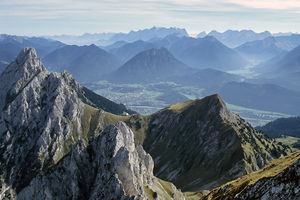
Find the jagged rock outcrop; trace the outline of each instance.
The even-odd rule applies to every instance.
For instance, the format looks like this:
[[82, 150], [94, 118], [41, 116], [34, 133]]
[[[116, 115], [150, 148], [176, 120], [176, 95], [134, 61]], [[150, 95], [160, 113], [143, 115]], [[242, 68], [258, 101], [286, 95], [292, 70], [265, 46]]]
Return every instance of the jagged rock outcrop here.
[[162, 199], [169, 198], [179, 199], [184, 198], [183, 194], [172, 184], [153, 177], [153, 161], [150, 155], [145, 152], [141, 146], [135, 147], [133, 132], [123, 123], [118, 123], [113, 126], [106, 126], [118, 122], [122, 117], [92, 107], [82, 102], [84, 98], [89, 99], [80, 92], [82, 88], [68, 72], [56, 73], [50, 73], [44, 67], [33, 48], [26, 48], [21, 51], [16, 60], [8, 66], [0, 76], [0, 188], [0, 199], [137, 199], [158, 198]]
[[135, 199], [147, 199], [144, 190], [144, 186], [150, 186], [154, 184], [154, 177], [152, 173], [154, 165], [153, 161], [150, 155], [146, 153], [140, 146], [135, 149], [133, 133], [124, 123], [121, 122], [108, 127], [88, 145], [81, 141], [73, 147], [71, 152], [56, 165], [51, 170], [39, 173], [31, 182], [28, 186], [21, 190], [18, 195], [18, 199]]
[[0, 147], [1, 175], [7, 184], [15, 188], [17, 192], [27, 185], [33, 177], [37, 174], [39, 170], [52, 165], [62, 158], [67, 150], [68, 142], [76, 140], [72, 134], [72, 122], [76, 122], [80, 124], [80, 116], [83, 111], [84, 106], [77, 96], [76, 92], [70, 89], [60, 74], [56, 73], [49, 73], [42, 64], [33, 48], [24, 48], [18, 56], [15, 62], [11, 63], [0, 76], [0, 107], [1, 111], [0, 116]]
[[283, 199], [296, 200], [300, 199], [300, 150], [294, 153], [282, 158], [275, 160], [261, 170], [249, 174], [226, 184], [213, 190], [207, 195], [202, 198], [202, 200], [224, 200], [239, 199], [243, 200], [252, 199], [259, 199], [263, 200], [274, 199]]
[[213, 95], [201, 99], [175, 104], [149, 116], [142, 116], [134, 115], [127, 122], [130, 127], [136, 132], [136, 136], [140, 141], [146, 151], [150, 153], [155, 162], [154, 173], [156, 176], [174, 183], [178, 187], [187, 191], [196, 191], [200, 189], [211, 189], [241, 176], [260, 169], [273, 159], [287, 154], [290, 150], [289, 148], [278, 144], [273, 140], [264, 136], [265, 135], [257, 131], [248, 123], [228, 110], [225, 104], [221, 99], [219, 95]]

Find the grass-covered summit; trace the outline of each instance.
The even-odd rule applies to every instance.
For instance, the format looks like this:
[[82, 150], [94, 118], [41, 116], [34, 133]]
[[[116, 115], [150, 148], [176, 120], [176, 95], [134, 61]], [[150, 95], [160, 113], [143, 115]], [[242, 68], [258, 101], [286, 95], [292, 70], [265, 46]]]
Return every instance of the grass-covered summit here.
[[180, 103], [172, 105], [149, 116], [133, 115], [126, 121], [129, 126], [132, 127], [136, 135], [136, 141], [143, 145], [144, 149], [151, 154], [155, 163], [154, 171], [155, 175], [165, 180], [171, 181], [180, 188], [186, 191], [195, 191], [201, 189], [209, 189], [261, 168], [273, 159], [285, 154], [291, 150], [288, 147], [280, 145], [274, 140], [267, 137], [262, 133], [257, 131], [248, 123], [238, 116], [229, 111], [219, 95], [213, 95], [204, 98]]

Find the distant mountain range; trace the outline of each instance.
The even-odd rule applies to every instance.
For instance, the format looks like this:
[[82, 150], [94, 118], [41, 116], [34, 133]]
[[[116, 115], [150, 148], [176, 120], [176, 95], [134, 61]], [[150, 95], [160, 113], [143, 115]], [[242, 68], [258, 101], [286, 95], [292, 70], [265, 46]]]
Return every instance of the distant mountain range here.
[[202, 70], [191, 68], [175, 58], [166, 48], [162, 47], [160, 49], [155, 48], [143, 51], [135, 56], [115, 71], [109, 75], [105, 77], [105, 79], [113, 82], [126, 83], [153, 83], [160, 82], [169, 81], [183, 85], [190, 86], [194, 86], [205, 89], [206, 94], [211, 94], [215, 92], [225, 84], [229, 82], [236, 81], [241, 81], [244, 79], [242, 77], [217, 70], [213, 69], [202, 69]]
[[300, 34], [293, 34], [291, 35], [287, 35], [279, 36], [275, 37], [277, 42], [280, 47], [281, 48], [287, 51], [291, 51], [292, 50], [298, 46], [300, 45]]
[[299, 84], [300, 86], [300, 78], [299, 80], [300, 72], [300, 45], [289, 52], [269, 60], [259, 65], [255, 68], [253, 69], [260, 73], [259, 80], [261, 82], [278, 84], [288, 88], [291, 89], [295, 90], [300, 91]]
[[223, 71], [227, 71], [235, 69], [243, 68], [247, 66], [247, 61], [236, 52], [229, 48], [224, 45], [215, 38], [211, 36], [208, 36], [204, 38], [195, 39], [181, 38], [173, 43], [170, 47], [170, 51], [179, 59], [188, 65], [192, 67], [200, 69], [207, 68], [211, 68], [218, 69]]
[[256, 40], [251, 42], [247, 42], [235, 48], [235, 49], [249, 60], [255, 62], [253, 63], [258, 63], [269, 60], [270, 59], [276, 56], [282, 55], [283, 54], [287, 52], [283, 49], [278, 41], [273, 37], [268, 37], [262, 40]]
[[60, 72], [64, 70], [68, 70], [75, 77], [80, 81], [95, 81], [100, 80], [100, 77], [111, 72], [115, 70], [120, 66], [121, 66], [121, 62], [118, 58], [102, 49], [94, 45], [86, 46], [67, 45], [52, 52], [43, 58], [44, 63], [50, 71], [55, 71]]
[[[204, 38], [197, 38], [199, 39], [188, 37], [179, 37], [172, 35], [166, 37], [162, 39], [154, 39], [147, 42], [150, 42], [157, 48], [163, 47], [169, 50], [175, 57], [191, 67], [199, 69], [209, 68], [213, 68], [225, 71], [245, 67], [248, 62], [235, 51], [227, 47], [220, 42], [212, 36], [208, 36]], [[147, 48], [147, 46], [150, 46], [149, 43], [143, 43], [143, 48]], [[129, 44], [123, 45], [125, 46]], [[142, 43], [139, 44], [142, 45]]]
[[[300, 91], [300, 66], [299, 62], [300, 56], [300, 46], [295, 47], [300, 41], [300, 35], [294, 34], [268, 37], [264, 39], [245, 43], [235, 49], [231, 49], [222, 44], [219, 40], [212, 36], [206, 36], [199, 38], [186, 37], [186, 32], [180, 29], [152, 28], [121, 35], [122, 39], [103, 49], [95, 45], [84, 46], [66, 45], [60, 42], [36, 37], [25, 37], [5, 35], [0, 35], [0, 73], [13, 58], [24, 45], [36, 47], [46, 66], [51, 71], [61, 72], [66, 69], [72, 73], [80, 82], [93, 82], [105, 79], [115, 82], [130, 83], [142, 83], [170, 81], [185, 86], [190, 86], [201, 88], [203, 94], [211, 94], [220, 91], [221, 95], [231, 95], [235, 100], [225, 96], [225, 100], [233, 104], [258, 109], [281, 112], [289, 114], [298, 114], [297, 109], [293, 109], [294, 101], [298, 99], [298, 93], [291, 90]], [[238, 83], [246, 79], [226, 72], [227, 71], [242, 69], [250, 63], [245, 59], [263, 62], [253, 69], [261, 74], [252, 80], [247, 80], [248, 84]], [[268, 104], [265, 97], [268, 97], [267, 88], [286, 94], [281, 97], [291, 104], [279, 108], [274, 105]], [[260, 103], [249, 102], [242, 98], [234, 98], [236, 94], [247, 90], [252, 91], [264, 88], [260, 94], [253, 92], [249, 99], [264, 98]], [[168, 94], [181, 101], [186, 100], [186, 98], [177, 93], [171, 92]], [[233, 31], [233, 34], [248, 34], [253, 39], [251, 31]], [[140, 40], [131, 42], [131, 37], [144, 37], [148, 41]], [[176, 103], [162, 94], [158, 99], [167, 99], [171, 103]], [[230, 31], [226, 31], [222, 37], [229, 36]], [[237, 82], [234, 87], [228, 82]], [[155, 49], [150, 55], [142, 52], [150, 52]], [[274, 96], [276, 102], [280, 95]], [[91, 38], [97, 37], [85, 34]], [[256, 37], [263, 37], [264, 33]], [[165, 51], [160, 51], [161, 47]]]
[[132, 42], [138, 40], [143, 40], [145, 41], [150, 40], [154, 38], [163, 38], [170, 35], [178, 36], [179, 37], [188, 36], [188, 34], [186, 30], [185, 29], [175, 28], [151, 27], [153, 28], [135, 31], [131, 31], [128, 33], [118, 33], [112, 36], [111, 41], [117, 42], [115, 41], [121, 41]]
[[[239, 31], [233, 30], [228, 30], [224, 32], [223, 33], [215, 31], [210, 31], [212, 32], [208, 33], [209, 36], [213, 36], [227, 46], [231, 48], [234, 48], [243, 44], [244, 43], [253, 41], [257, 40], [261, 40], [271, 36], [273, 35], [270, 32], [266, 31], [261, 33], [257, 33], [251, 30], [243, 30]], [[202, 33], [199, 34], [198, 37], [203, 37], [204, 35], [203, 31]]]
[[110, 45], [118, 41], [133, 42], [138, 40], [142, 40], [146, 41], [151, 39], [154, 38], [161, 38], [165, 37], [169, 35], [184, 36], [188, 36], [188, 34], [185, 29], [175, 28], [153, 27], [152, 28], [135, 31], [131, 31], [127, 33], [101, 33], [89, 34], [87, 33], [80, 36], [65, 35], [57, 36], [46, 36], [49, 38], [64, 42], [64, 43], [68, 44], [85, 45], [95, 44], [101, 46], [105, 46]]
[[23, 48], [28, 46], [35, 47], [37, 51], [38, 55], [42, 57], [54, 50], [63, 46], [64, 46], [64, 44], [60, 42], [43, 38], [41, 37], [27, 37], [2, 34], [0, 34], [0, 72], [4, 70], [4, 69], [9, 63], [13, 61], [18, 54]]
[[132, 58], [139, 53], [146, 50], [150, 49], [155, 48], [155, 45], [149, 42], [146, 42], [142, 40], [140, 40], [130, 43], [126, 43], [123, 45], [119, 47], [113, 48], [110, 49], [109, 52], [115, 55], [119, 58], [125, 63], [126, 62], [130, 59]]
[[169, 79], [173, 82], [188, 86], [194, 86], [196, 87], [205, 89], [204, 94], [206, 95], [210, 95], [218, 92], [220, 88], [227, 84], [228, 83], [234, 81], [239, 82], [244, 80], [244, 78], [240, 76], [228, 73], [213, 69], [205, 69], [201, 70], [198, 70], [194, 73], [192, 73], [184, 75], [175, 76]]
[[[300, 44], [300, 39], [298, 35], [292, 35], [272, 37], [267, 37], [261, 40], [257, 40], [245, 43], [233, 50], [227, 47], [213, 37], [207, 36], [197, 39], [189, 37], [179, 37], [174, 35], [170, 35], [164, 38], [154, 38], [148, 41], [142, 41], [142, 40], [129, 43], [122, 41], [115, 43], [115, 46], [108, 47], [109, 51], [125, 62], [140, 52], [147, 49], [165, 47], [177, 58], [189, 66], [196, 68], [213, 68], [225, 71], [243, 68], [249, 64], [248, 61], [256, 64], [275, 57], [278, 59], [278, 57], [283, 55], [298, 43]], [[255, 32], [247, 31], [242, 31], [238, 34], [250, 34]], [[225, 35], [229, 33], [225, 31]], [[262, 37], [263, 34], [257, 37]], [[236, 34], [238, 32], [232, 31]]]
[[291, 51], [279, 57], [277, 57], [266, 62], [258, 66], [257, 69], [258, 71], [268, 73], [269, 75], [267, 76], [272, 77], [280, 76], [283, 74], [289, 74], [296, 73], [300, 72], [300, 44], [299, 46], [295, 48]]

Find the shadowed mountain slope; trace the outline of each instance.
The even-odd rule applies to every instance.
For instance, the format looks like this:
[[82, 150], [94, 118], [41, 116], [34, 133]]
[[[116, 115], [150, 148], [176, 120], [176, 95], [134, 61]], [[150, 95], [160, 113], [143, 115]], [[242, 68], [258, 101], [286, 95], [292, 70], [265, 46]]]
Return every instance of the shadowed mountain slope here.
[[114, 82], [129, 83], [142, 83], [162, 81], [168, 80], [168, 78], [173, 76], [185, 74], [195, 71], [188, 67], [183, 63], [176, 59], [168, 50], [164, 48], [159, 49], [152, 49], [144, 51], [135, 56], [114, 72], [109, 75], [106, 79]]
[[268, 123], [268, 124], [265, 125], [260, 127], [257, 127], [257, 129], [262, 131], [266, 134], [271, 137], [280, 137], [281, 135], [292, 136], [300, 138], [300, 117], [292, 117], [288, 118], [280, 118]]
[[241, 55], [234, 50], [227, 47], [219, 41], [213, 36], [207, 36], [203, 38], [180, 37], [168, 36], [166, 38], [152, 42], [159, 47], [164, 47], [168, 49], [174, 56], [185, 63], [189, 66], [199, 69], [210, 68], [218, 69], [224, 71], [242, 68], [246, 66], [248, 63]]
[[217, 94], [202, 99], [175, 104], [149, 116], [132, 115], [126, 122], [133, 130], [136, 134], [136, 142], [143, 145], [144, 149], [153, 157], [155, 165], [154, 170], [155, 175], [165, 180], [171, 181], [178, 187], [187, 191], [196, 191], [200, 189], [209, 189], [227, 182], [243, 175], [259, 169], [271, 160], [289, 152], [289, 148], [279, 145], [273, 140], [268, 138], [263, 134], [258, 132], [242, 119], [238, 116], [228, 111], [224, 103]]
[[83, 46], [67, 45], [48, 54], [43, 60], [45, 64], [50, 71], [60, 72], [66, 70], [70, 72], [77, 80], [82, 81], [95, 81], [100, 80], [102, 76], [111, 72], [118, 68], [121, 64], [120, 60], [116, 57], [102, 49], [94, 45], [87, 46]]

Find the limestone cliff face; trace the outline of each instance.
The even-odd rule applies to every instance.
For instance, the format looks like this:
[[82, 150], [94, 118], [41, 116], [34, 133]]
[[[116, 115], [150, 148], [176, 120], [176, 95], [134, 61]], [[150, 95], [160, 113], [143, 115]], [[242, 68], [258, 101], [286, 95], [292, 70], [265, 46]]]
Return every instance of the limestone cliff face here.
[[135, 146], [133, 132], [123, 123], [118, 123], [107, 127], [107, 125], [112, 124], [119, 120], [122, 116], [117, 116], [89, 106], [82, 102], [85, 97], [81, 87], [68, 72], [56, 73], [50, 73], [44, 67], [33, 48], [25, 48], [0, 76], [0, 199], [117, 199], [143, 199], [164, 198], [184, 199], [183, 195], [174, 185], [162, 181], [153, 176], [153, 161], [150, 155], [145, 152], [141, 146]]
[[75, 140], [72, 134], [72, 122], [80, 120], [80, 116], [83, 109], [83, 104], [79, 99], [75, 91], [71, 90], [60, 73], [49, 73], [42, 64], [34, 49], [30, 48], [25, 48], [18, 56], [15, 62], [11, 63], [4, 72], [0, 75], [0, 100], [0, 144], [1, 142], [0, 151], [1, 169], [3, 169], [1, 175], [7, 184], [19, 191], [30, 182], [39, 170], [54, 164], [63, 157], [66, 149], [67, 141], [71, 141]]
[[18, 199], [129, 199], [133, 198], [140, 199], [147, 199], [144, 190], [144, 185], [153, 185], [154, 179], [152, 172], [154, 164], [152, 158], [139, 146], [135, 149], [133, 133], [124, 123], [121, 122], [108, 127], [88, 145], [85, 144], [81, 141], [74, 146], [69, 154], [60, 161], [58, 165], [49, 170], [41, 172], [33, 179], [29, 185], [21, 190], [18, 194]]

